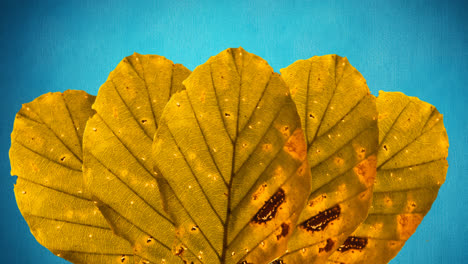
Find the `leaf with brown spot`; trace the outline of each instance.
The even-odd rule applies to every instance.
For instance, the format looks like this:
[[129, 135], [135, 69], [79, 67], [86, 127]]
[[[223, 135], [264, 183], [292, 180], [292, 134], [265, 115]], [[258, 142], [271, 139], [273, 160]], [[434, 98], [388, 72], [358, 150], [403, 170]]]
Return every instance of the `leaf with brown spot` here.
[[[91, 194], [85, 189], [82, 173], [82, 141], [83, 133], [86, 122], [93, 114], [91, 105], [96, 98], [82, 91], [69, 90], [62, 93], [48, 93], [37, 98], [32, 102], [23, 105], [16, 117], [11, 138], [10, 160], [12, 169], [11, 174], [19, 176], [14, 190], [18, 207], [38, 242], [58, 256], [76, 263], [132, 263], [137, 260], [133, 256], [132, 249], [127, 241], [113, 234], [105, 219], [94, 205]], [[124, 254], [125, 260], [121, 261]]]
[[377, 106], [379, 113], [379, 134], [378, 166], [376, 182], [374, 186], [373, 201], [367, 218], [351, 236], [366, 241], [361, 248], [351, 247], [353, 241], [344, 244], [344, 249], [349, 247], [356, 250], [340, 250], [331, 256], [329, 260], [347, 263], [387, 263], [397, 254], [407, 240], [415, 231], [420, 222], [430, 209], [445, 178], [448, 166], [447, 160], [449, 143], [442, 116], [435, 107], [414, 97], [409, 97], [399, 92], [380, 92], [377, 101]]
[[286, 263], [323, 263], [366, 217], [370, 204], [373, 183], [376, 171], [376, 156], [378, 141], [377, 114], [375, 97], [370, 94], [364, 78], [346, 59], [335, 55], [326, 55], [298, 61], [281, 71], [283, 78], [288, 85], [299, 114], [307, 141], [307, 156], [312, 177], [312, 190], [308, 198], [308, 205], [301, 214], [296, 228], [288, 244], [288, 252], [280, 258]]
[[[130, 241], [136, 253], [152, 263], [160, 263], [164, 258], [167, 263], [183, 263], [182, 259], [174, 255], [173, 249], [179, 242], [175, 240], [173, 224], [164, 211], [157, 186], [156, 177], [152, 171], [151, 156], [151, 146], [163, 109], [171, 95], [183, 89], [182, 82], [191, 72], [183, 66], [158, 55], [135, 55], [124, 58], [110, 74], [107, 80], [100, 88], [93, 107], [97, 113], [88, 121], [84, 135], [84, 176], [89, 189], [99, 202], [98, 206], [117, 234]], [[180, 256], [193, 255], [191, 251], [186, 251]]]
[[292, 229], [303, 206], [310, 189], [310, 177], [305, 156], [306, 145], [295, 106], [289, 95], [288, 89], [281, 77], [261, 58], [240, 48], [226, 50], [208, 60], [205, 64], [198, 66], [184, 82], [187, 90], [173, 96], [165, 108], [153, 146], [155, 170], [161, 178], [159, 183], [168, 211], [175, 223], [178, 236], [188, 249], [200, 253], [198, 257], [204, 263], [268, 263], [283, 253]]

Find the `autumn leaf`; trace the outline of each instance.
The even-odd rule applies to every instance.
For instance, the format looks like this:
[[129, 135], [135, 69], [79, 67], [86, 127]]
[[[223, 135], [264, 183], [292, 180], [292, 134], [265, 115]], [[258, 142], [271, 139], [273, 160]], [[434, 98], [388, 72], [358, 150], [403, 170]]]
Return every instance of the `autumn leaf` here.
[[12, 141], [10, 152], [11, 174], [19, 176], [14, 190], [18, 206], [37, 241], [58, 256], [76, 263], [134, 263], [132, 250], [127, 241], [113, 234], [106, 221], [94, 205], [91, 194], [85, 188], [82, 175], [82, 142], [83, 132], [86, 122], [93, 114], [91, 107], [95, 97], [81, 91], [68, 90], [63, 93], [48, 93], [23, 106], [16, 116], [11, 137]]
[[239, 48], [225, 50], [198, 67], [193, 72], [161, 56], [135, 54], [123, 59], [101, 87], [96, 98], [78, 90], [46, 94], [23, 106], [15, 119], [10, 152], [12, 174], [19, 176], [14, 190], [19, 208], [36, 239], [55, 254], [75, 263], [211, 263], [227, 264], [342, 263], [386, 263], [394, 257], [413, 233], [433, 203], [447, 171], [448, 140], [441, 115], [432, 105], [402, 94], [381, 92], [378, 100], [370, 94], [365, 79], [346, 59], [336, 55], [318, 56], [296, 62], [281, 71], [282, 75], [276, 74], [264, 59]]
[[165, 182], [160, 185], [165, 197], [168, 212], [174, 220], [177, 234], [181, 242], [179, 256], [187, 250], [198, 253], [195, 259], [187, 257], [187, 261], [197, 261], [201, 263], [268, 263], [285, 251], [286, 244], [309, 192], [310, 182], [306, 160], [306, 148], [300, 121], [286, 85], [278, 74], [274, 73], [266, 61], [239, 48], [225, 50], [197, 68], [184, 82], [187, 90], [172, 96], [164, 111], [153, 146], [155, 171]]
[[296, 228], [289, 242], [287, 253], [277, 261], [280, 263], [324, 263], [328, 257], [366, 217], [370, 203], [373, 183], [376, 171], [376, 157], [378, 134], [376, 117], [377, 113], [375, 99], [370, 93], [364, 78], [346, 59], [335, 55], [326, 55], [298, 61], [286, 68], [281, 70], [282, 76], [289, 87], [300, 117], [308, 145], [307, 154], [312, 180], [312, 190], [308, 198], [307, 206], [301, 214]]
[[445, 180], [448, 164], [446, 159], [448, 155], [448, 139], [442, 116], [435, 107], [414, 97], [410, 97], [398, 92], [380, 92], [377, 101], [377, 106], [379, 113], [378, 125], [380, 130], [376, 182], [374, 188], [372, 205], [367, 218], [336, 252], [330, 257], [329, 262], [350, 263], [387, 263], [397, 254], [428, 212], [437, 196], [438, 190]]
[[84, 177], [88, 188], [98, 201], [98, 206], [116, 233], [131, 242], [135, 253], [144, 258], [143, 263], [149, 261], [159, 263], [163, 260], [167, 263], [183, 263], [172, 251], [175, 235], [173, 223], [164, 212], [151, 163], [151, 146], [163, 109], [171, 95], [183, 89], [182, 82], [191, 71], [161, 56], [135, 54], [123, 59], [100, 88], [93, 108], [97, 113], [88, 121], [84, 135]]

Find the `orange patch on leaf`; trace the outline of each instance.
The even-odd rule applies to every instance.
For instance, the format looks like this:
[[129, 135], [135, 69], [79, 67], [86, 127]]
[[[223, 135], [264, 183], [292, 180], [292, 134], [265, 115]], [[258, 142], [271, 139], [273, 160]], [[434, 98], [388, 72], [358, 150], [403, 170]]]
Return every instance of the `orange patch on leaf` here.
[[359, 178], [362, 183], [363, 183], [368, 187], [372, 186], [374, 182], [376, 176], [376, 172], [377, 160], [375, 155], [373, 155], [362, 161], [353, 168], [353, 169], [355, 173]]
[[307, 153], [307, 148], [304, 136], [302, 129], [296, 129], [284, 146], [284, 151], [291, 155], [294, 158], [301, 161], [305, 160]]

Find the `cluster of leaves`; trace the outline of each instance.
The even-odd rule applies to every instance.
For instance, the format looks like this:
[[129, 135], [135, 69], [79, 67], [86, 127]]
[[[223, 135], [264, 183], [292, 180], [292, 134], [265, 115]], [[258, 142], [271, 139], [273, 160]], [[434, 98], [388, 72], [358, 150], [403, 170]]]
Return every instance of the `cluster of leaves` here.
[[123, 59], [94, 97], [82, 91], [46, 94], [23, 106], [15, 118], [10, 154], [12, 174], [19, 176], [14, 190], [19, 208], [37, 241], [57, 255], [75, 263], [349, 263], [386, 263], [396, 255], [430, 208], [445, 177], [447, 168], [448, 140], [441, 115], [432, 105], [396, 92], [381, 92], [377, 98], [370, 94], [364, 78], [346, 59], [335, 55], [320, 56], [298, 61], [277, 73], [261, 58], [240, 48], [226, 50], [191, 71], [160, 56], [135, 54]]

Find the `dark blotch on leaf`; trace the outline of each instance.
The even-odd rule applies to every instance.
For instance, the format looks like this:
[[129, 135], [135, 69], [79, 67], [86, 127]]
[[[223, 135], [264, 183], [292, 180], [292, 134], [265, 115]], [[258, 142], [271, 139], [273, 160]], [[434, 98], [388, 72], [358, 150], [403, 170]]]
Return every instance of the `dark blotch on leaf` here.
[[185, 250], [183, 246], [180, 246], [176, 248], [174, 254], [177, 256], [182, 256], [182, 255]]
[[323, 251], [328, 252], [332, 249], [335, 243], [332, 239], [327, 239], [327, 242], [324, 248], [319, 248], [319, 253]]
[[278, 236], [277, 234], [277, 240], [278, 240], [283, 237], [286, 237], [288, 235], [289, 231], [289, 225], [285, 223], [282, 223], [281, 226], [281, 232]]
[[265, 223], [269, 221], [274, 218], [280, 205], [285, 202], [285, 194], [284, 190], [280, 188], [270, 199], [266, 201], [262, 208], [256, 214], [251, 221], [258, 224]]
[[366, 247], [368, 240], [367, 238], [351, 236], [347, 238], [343, 245], [340, 246], [337, 250], [337, 251], [341, 252], [345, 252], [351, 249], [355, 249], [360, 250]]
[[341, 209], [339, 205], [336, 205], [336, 206], [319, 213], [300, 224], [300, 227], [307, 230], [308, 231], [313, 232], [320, 231], [324, 230], [329, 223], [334, 220], [338, 218], [341, 212]]

